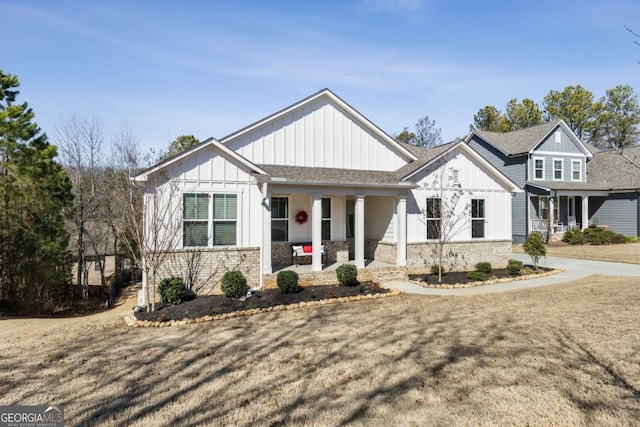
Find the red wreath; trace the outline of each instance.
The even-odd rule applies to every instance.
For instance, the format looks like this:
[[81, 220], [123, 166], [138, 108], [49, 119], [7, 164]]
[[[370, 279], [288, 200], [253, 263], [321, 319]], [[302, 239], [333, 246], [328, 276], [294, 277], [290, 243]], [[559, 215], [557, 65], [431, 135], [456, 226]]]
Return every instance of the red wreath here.
[[303, 210], [297, 213], [295, 217], [295, 221], [299, 224], [303, 224], [307, 222], [308, 218], [308, 214]]

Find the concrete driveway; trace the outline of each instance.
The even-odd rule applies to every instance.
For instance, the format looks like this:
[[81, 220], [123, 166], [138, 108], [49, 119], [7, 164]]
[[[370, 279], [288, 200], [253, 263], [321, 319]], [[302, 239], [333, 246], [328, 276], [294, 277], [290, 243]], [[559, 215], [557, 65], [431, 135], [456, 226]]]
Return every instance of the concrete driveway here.
[[[617, 276], [640, 276], [640, 265], [566, 258], [554, 257], [548, 257], [540, 260], [540, 267], [561, 268], [564, 272], [545, 277], [475, 287], [455, 289], [439, 289], [427, 288], [408, 282], [394, 283], [387, 287], [396, 288], [406, 293], [429, 295], [452, 296], [478, 295], [532, 288], [563, 283], [581, 279], [595, 274]], [[512, 258], [520, 260], [528, 264], [532, 263], [530, 256], [523, 254], [513, 253]]]

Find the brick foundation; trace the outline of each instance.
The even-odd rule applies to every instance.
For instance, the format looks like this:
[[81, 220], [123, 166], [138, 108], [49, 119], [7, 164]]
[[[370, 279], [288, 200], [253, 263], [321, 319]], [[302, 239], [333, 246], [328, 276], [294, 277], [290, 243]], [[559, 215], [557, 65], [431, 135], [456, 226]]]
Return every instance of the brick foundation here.
[[157, 283], [167, 277], [175, 276], [182, 277], [187, 283], [190, 273], [195, 277], [195, 286], [198, 294], [205, 294], [220, 293], [220, 283], [225, 273], [231, 270], [238, 270], [242, 272], [251, 288], [259, 286], [260, 270], [260, 249], [256, 247], [251, 248], [236, 248], [193, 250], [183, 250], [172, 252], [168, 254], [157, 275]]
[[365, 258], [378, 260], [390, 264], [396, 264], [397, 260], [397, 244], [390, 242], [367, 240], [365, 243]]
[[[505, 268], [508, 260], [512, 255], [512, 240], [489, 240], [477, 241], [472, 241], [450, 242], [444, 245], [443, 256], [443, 263], [445, 268], [450, 271], [463, 271], [472, 270], [477, 262], [490, 262], [493, 267], [498, 268]], [[429, 269], [431, 265], [437, 264], [438, 256], [437, 257], [438, 245], [435, 243], [409, 243], [407, 246], [407, 258], [408, 268], [411, 273], [423, 272]]]

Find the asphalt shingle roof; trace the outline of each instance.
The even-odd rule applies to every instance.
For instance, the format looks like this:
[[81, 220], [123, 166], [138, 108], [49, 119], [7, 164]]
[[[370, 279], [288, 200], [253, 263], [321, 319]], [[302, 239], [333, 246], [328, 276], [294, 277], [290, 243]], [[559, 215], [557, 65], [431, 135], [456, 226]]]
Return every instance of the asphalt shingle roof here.
[[274, 178], [281, 178], [292, 182], [337, 184], [366, 185], [376, 184], [381, 185], [398, 185], [400, 181], [395, 172], [378, 171], [368, 170], [359, 170], [328, 168], [302, 167], [290, 166], [257, 165]]
[[400, 179], [416, 171], [434, 159], [457, 143], [457, 140], [428, 149], [424, 149], [406, 144], [402, 143], [419, 159], [403, 166], [396, 171], [397, 178]]
[[474, 131], [474, 133], [493, 145], [508, 155], [516, 155], [528, 153], [535, 146], [560, 123], [560, 120], [554, 120], [549, 122], [523, 129], [510, 132], [506, 132]]
[[[617, 152], [613, 150], [595, 152], [592, 160], [587, 165], [587, 181], [593, 189], [614, 190], [640, 189], [640, 168], [636, 166]], [[637, 147], [625, 148], [623, 152], [625, 156], [635, 163], [640, 165], [640, 146]]]

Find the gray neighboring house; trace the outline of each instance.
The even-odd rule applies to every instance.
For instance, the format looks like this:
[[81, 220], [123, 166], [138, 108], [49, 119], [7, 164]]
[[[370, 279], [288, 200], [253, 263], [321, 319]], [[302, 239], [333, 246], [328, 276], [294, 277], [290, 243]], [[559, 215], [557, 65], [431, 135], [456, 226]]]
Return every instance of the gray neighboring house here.
[[[521, 243], [531, 231], [549, 231], [557, 233], [576, 228], [583, 229], [591, 224], [606, 226], [618, 233], [634, 236], [640, 236], [640, 170], [619, 154], [612, 151], [599, 152], [581, 141], [561, 119], [517, 131], [503, 133], [483, 131], [473, 131], [464, 140], [468, 144], [521, 188], [524, 192], [515, 194], [512, 205], [513, 243]], [[636, 147], [624, 150], [628, 157], [640, 159], [640, 148]]]

